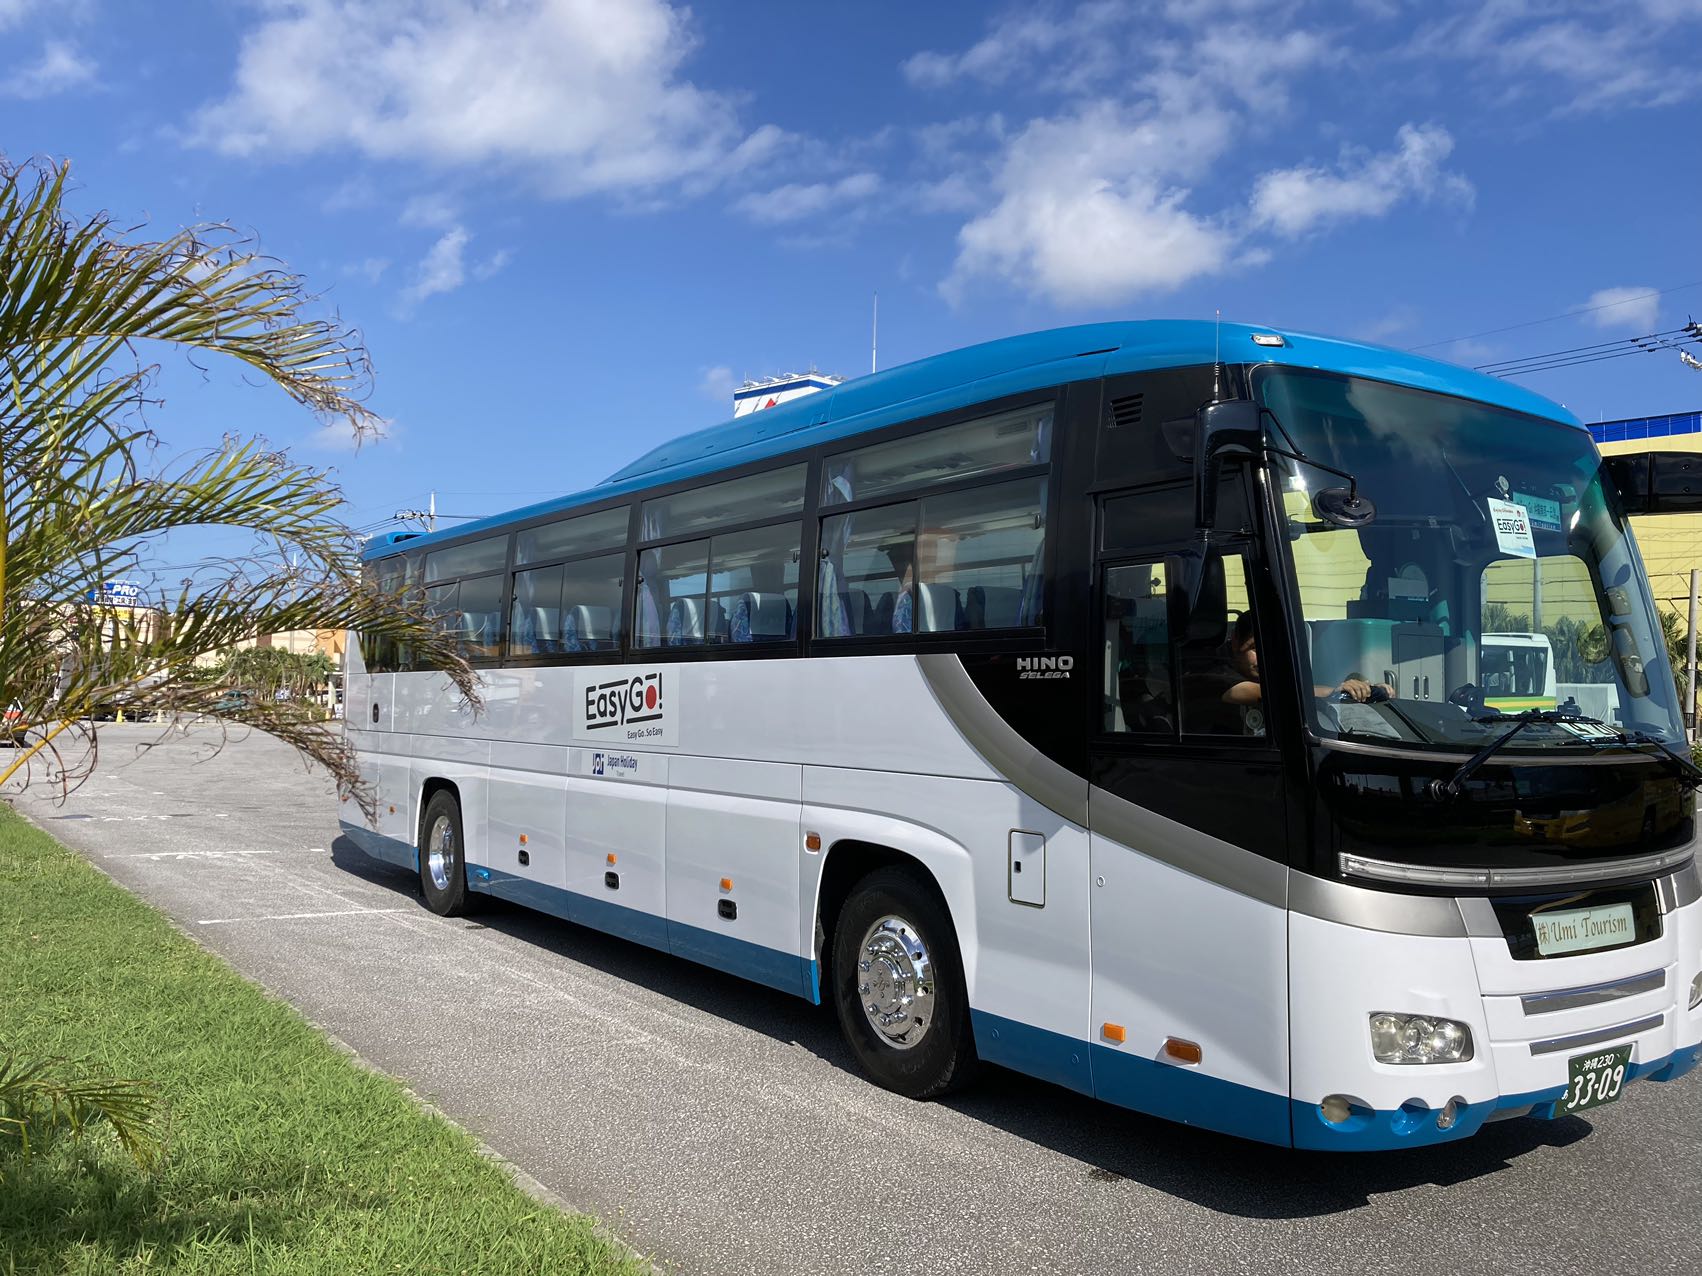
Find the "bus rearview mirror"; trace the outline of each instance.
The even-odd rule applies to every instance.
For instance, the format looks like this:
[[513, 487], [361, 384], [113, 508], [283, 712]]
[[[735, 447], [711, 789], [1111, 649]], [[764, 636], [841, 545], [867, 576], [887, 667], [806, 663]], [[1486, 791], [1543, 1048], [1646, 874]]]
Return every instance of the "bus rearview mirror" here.
[[1218, 489], [1224, 462], [1232, 458], [1258, 456], [1264, 444], [1261, 406], [1250, 400], [1228, 400], [1205, 405], [1196, 412], [1193, 445], [1196, 527], [1210, 531], [1215, 525]]

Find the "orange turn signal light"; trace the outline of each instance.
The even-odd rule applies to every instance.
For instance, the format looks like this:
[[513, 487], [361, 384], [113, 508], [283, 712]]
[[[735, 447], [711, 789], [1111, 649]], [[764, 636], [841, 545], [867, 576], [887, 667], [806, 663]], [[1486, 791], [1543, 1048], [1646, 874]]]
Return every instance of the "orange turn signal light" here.
[[1120, 1044], [1126, 1041], [1126, 1030], [1122, 1025], [1105, 1022], [1102, 1026], [1102, 1034], [1106, 1040]]
[[726, 877], [720, 878], [720, 890], [730, 892], [733, 888], [733, 879]]
[[1197, 1043], [1177, 1038], [1171, 1037], [1166, 1040], [1163, 1051], [1166, 1056], [1179, 1062], [1198, 1065], [1202, 1059], [1202, 1047]]
[[617, 856], [613, 853], [609, 853], [607, 856], [607, 864], [611, 866], [617, 864]]
[[519, 834], [519, 844], [523, 846], [528, 843], [528, 838], [526, 834]]
[[813, 852], [821, 850], [821, 839], [819, 834], [811, 832], [806, 834], [805, 843], [806, 849]]

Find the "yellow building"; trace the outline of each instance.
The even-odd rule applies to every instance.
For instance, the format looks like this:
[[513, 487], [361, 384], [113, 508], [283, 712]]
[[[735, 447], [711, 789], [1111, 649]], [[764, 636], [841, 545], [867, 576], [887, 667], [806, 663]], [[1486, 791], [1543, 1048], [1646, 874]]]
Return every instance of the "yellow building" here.
[[[1657, 516], [1633, 519], [1633, 527], [1645, 564], [1654, 597], [1662, 607], [1676, 612], [1681, 618], [1687, 616], [1690, 591], [1689, 575], [1693, 568], [1702, 568], [1702, 514]], [[1652, 451], [1702, 452], [1702, 411], [1604, 422], [1587, 427], [1605, 456]]]

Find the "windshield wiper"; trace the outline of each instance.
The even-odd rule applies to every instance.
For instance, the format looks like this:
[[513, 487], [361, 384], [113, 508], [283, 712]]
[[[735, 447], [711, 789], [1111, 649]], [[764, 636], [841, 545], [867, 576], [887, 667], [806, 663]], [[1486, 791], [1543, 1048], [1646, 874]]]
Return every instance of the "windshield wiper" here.
[[[1676, 776], [1692, 788], [1702, 787], [1702, 768], [1698, 768], [1693, 761], [1667, 748], [1664, 741], [1657, 737], [1641, 731], [1622, 730], [1613, 742], [1626, 747], [1641, 745], [1655, 745], [1657, 751], [1655, 755], [1658, 761], [1671, 765]], [[1639, 748], [1632, 750], [1650, 757]]]
[[[1445, 780], [1432, 780], [1426, 790], [1435, 801], [1450, 801], [1458, 796], [1465, 780], [1523, 729], [1533, 723], [1574, 723], [1607, 727], [1601, 720], [1560, 710], [1532, 710], [1515, 715], [1476, 716], [1472, 721], [1485, 724], [1516, 718], [1516, 724], [1476, 753]], [[1604, 742], [1629, 748], [1645, 757], [1650, 756], [1634, 746], [1648, 744], [1657, 745], [1660, 761], [1672, 764], [1677, 775], [1693, 787], [1702, 787], [1702, 771], [1691, 762], [1672, 753], [1658, 738], [1642, 733], [1609, 728], [1614, 733], [1604, 738]]]

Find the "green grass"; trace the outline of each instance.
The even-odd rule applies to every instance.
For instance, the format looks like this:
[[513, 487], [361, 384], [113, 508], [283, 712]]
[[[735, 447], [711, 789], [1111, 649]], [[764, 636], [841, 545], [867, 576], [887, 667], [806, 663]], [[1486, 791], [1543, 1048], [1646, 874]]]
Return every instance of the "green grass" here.
[[174, 931], [160, 914], [105, 879], [87, 863], [0, 805], [0, 1047], [26, 1059], [65, 1055], [89, 1073], [143, 1079], [156, 1085], [166, 1105], [167, 1156], [152, 1174], [139, 1169], [100, 1126], [76, 1140], [61, 1137], [25, 1161], [10, 1146], [0, 1152], [0, 1273], [218, 1273], [632, 1273], [642, 1270], [597, 1233], [592, 1220], [562, 1213], [527, 1198], [461, 1131], [421, 1110], [395, 1083], [357, 1067], [298, 1015]]

